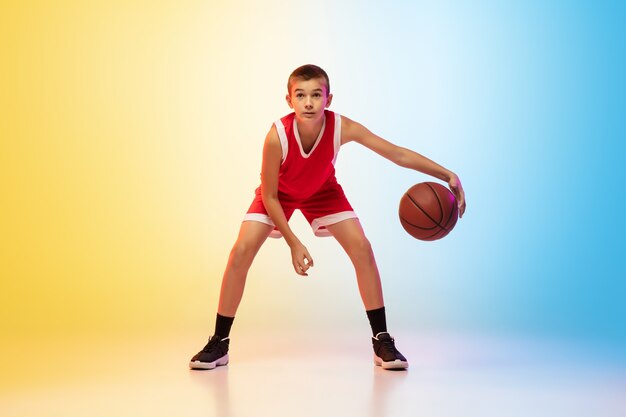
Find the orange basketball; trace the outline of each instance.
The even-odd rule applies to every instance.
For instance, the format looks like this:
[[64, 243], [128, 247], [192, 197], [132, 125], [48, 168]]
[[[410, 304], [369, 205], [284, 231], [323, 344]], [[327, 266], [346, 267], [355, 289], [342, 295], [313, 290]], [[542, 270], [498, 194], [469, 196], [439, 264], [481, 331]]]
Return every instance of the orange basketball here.
[[458, 205], [455, 197], [449, 189], [439, 183], [429, 182], [424, 182], [415, 185], [408, 189], [401, 199], [399, 207], [399, 215], [402, 226], [414, 238], [425, 241], [432, 241], [440, 239], [447, 235], [454, 227], [458, 219]]

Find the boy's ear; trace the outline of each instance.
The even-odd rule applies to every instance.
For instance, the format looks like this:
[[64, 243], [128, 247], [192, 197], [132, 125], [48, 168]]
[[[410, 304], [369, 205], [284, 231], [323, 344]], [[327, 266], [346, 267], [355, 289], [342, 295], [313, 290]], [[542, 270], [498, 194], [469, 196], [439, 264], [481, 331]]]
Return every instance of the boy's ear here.
[[330, 93], [327, 98], [326, 108], [330, 107], [333, 97], [332, 93], [331, 95]]
[[292, 109], [293, 109], [293, 104], [292, 106], [290, 94], [287, 94], [285, 98], [289, 107]]

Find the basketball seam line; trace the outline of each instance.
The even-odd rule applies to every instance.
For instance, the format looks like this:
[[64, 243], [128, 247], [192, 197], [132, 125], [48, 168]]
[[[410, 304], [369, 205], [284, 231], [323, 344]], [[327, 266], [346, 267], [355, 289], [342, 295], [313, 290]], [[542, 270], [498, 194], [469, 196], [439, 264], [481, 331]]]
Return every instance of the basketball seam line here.
[[429, 218], [431, 221], [442, 229], [449, 233], [449, 231], [444, 227], [436, 221], [422, 208], [419, 205], [407, 192], [406, 195], [409, 199], [419, 210], [423, 212], [425, 216]]
[[440, 209], [440, 215], [441, 219], [439, 223], [443, 220], [444, 212], [441, 201], [438, 194], [434, 189], [429, 183], [425, 183], [431, 190], [435, 196], [437, 200], [438, 205]]
[[[411, 226], [421, 230], [428, 231], [435, 229], [441, 229], [441, 226], [437, 224], [434, 225], [436, 226], [430, 227], [425, 227], [419, 226], [410, 222], [404, 218], [405, 217], [400, 216], [400, 219]], [[439, 231], [441, 230], [437, 230], [437, 234]]]
[[440, 237], [442, 237], [446, 236], [449, 232], [441, 227], [440, 225], [436, 225], [430, 228], [426, 228], [416, 225], [413, 224], [409, 222], [401, 216], [400, 217], [401, 221], [402, 221], [411, 226], [417, 229], [424, 231], [431, 231], [436, 229], [435, 233], [432, 234], [427, 236], [421, 237], [418, 239], [423, 240], [428, 240], [436, 236], [442, 232], [446, 232]]
[[[430, 185], [431, 184], [426, 183], [431, 189], [437, 198], [438, 199], [442, 215], [442, 221], [443, 219], [444, 212], [443, 210], [443, 206], [439, 197], [439, 194], [435, 192], [434, 188]], [[445, 223], [447, 227], [450, 222], [453, 216], [457, 210], [454, 210], [457, 208], [453, 206], [452, 209], [449, 214], [448, 218]], [[456, 203], [456, 199], [452, 200]], [[448, 192], [451, 194], [449, 191]]]

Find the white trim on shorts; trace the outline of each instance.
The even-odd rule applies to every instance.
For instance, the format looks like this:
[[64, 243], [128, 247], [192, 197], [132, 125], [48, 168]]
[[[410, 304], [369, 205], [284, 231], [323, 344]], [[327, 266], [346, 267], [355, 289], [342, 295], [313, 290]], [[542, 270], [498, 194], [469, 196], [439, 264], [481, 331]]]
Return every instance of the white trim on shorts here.
[[314, 234], [319, 237], [327, 237], [333, 235], [325, 228], [321, 229], [321, 227], [324, 227], [335, 224], [341, 221], [353, 218], [358, 218], [354, 211], [346, 211], [342, 212], [336, 213], [319, 218], [315, 219], [311, 224]]
[[[318, 237], [328, 237], [333, 235], [324, 227], [335, 224], [341, 221], [353, 218], [359, 219], [354, 211], [345, 211], [332, 214], [315, 219], [314, 219], [311, 225], [314, 235]], [[274, 223], [269, 216], [261, 213], [246, 213], [244, 216], [243, 221], [256, 221], [275, 227]], [[272, 238], [280, 238], [282, 235], [279, 230], [275, 229], [268, 236]]]
[[[269, 225], [275, 227], [274, 223], [269, 216], [261, 213], [246, 213], [242, 221], [255, 221]], [[282, 237], [282, 234], [275, 228], [269, 235], [269, 237], [278, 238]]]

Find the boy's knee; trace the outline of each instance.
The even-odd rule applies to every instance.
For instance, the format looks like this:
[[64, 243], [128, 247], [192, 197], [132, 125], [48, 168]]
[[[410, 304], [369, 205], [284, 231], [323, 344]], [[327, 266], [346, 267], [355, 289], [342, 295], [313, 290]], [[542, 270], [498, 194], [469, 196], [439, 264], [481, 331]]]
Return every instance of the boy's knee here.
[[244, 266], [252, 261], [252, 259], [254, 256], [254, 250], [250, 245], [243, 243], [236, 243], [233, 247], [230, 254], [230, 262], [231, 266], [236, 267]]
[[366, 260], [373, 257], [373, 252], [371, 244], [367, 238], [363, 237], [353, 241], [350, 246], [350, 255], [357, 258], [362, 260]]

